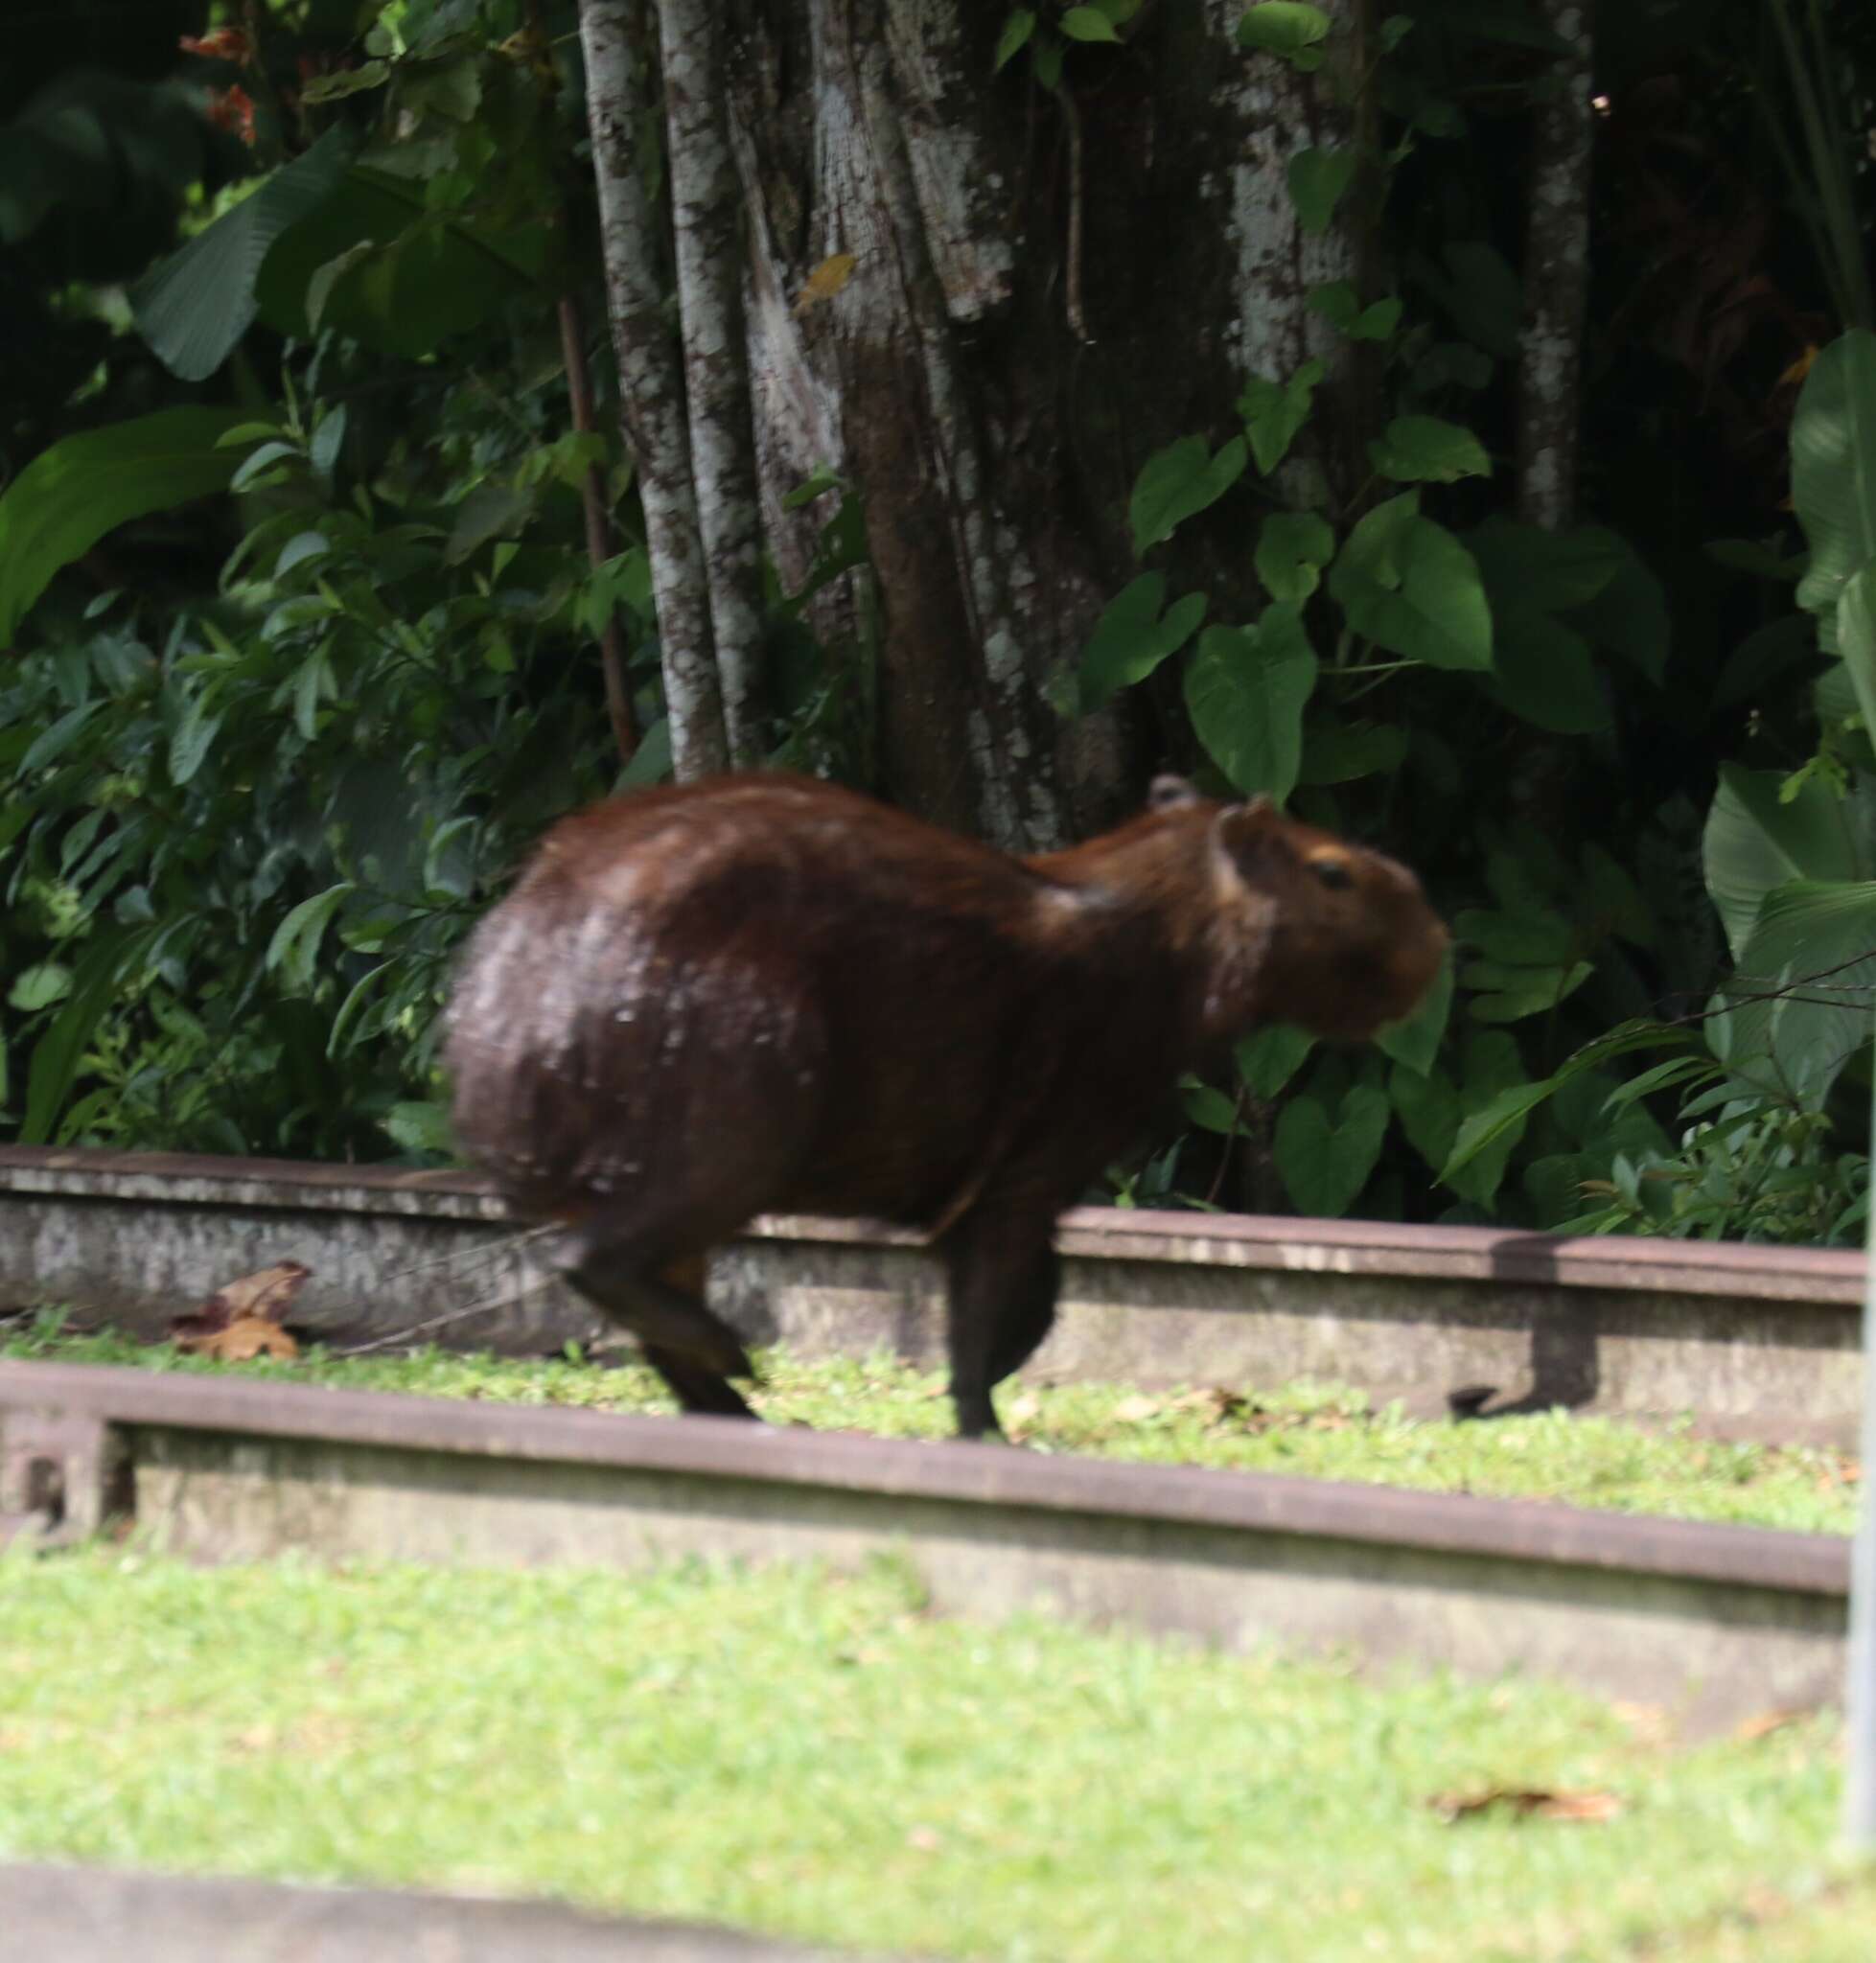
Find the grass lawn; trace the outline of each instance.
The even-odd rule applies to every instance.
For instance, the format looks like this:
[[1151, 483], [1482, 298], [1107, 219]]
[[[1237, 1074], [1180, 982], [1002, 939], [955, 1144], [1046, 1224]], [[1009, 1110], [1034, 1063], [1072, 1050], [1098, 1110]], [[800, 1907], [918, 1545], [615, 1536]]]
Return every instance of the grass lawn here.
[[[999, 1397], [1010, 1435], [1032, 1448], [1156, 1463], [1185, 1463], [1441, 1490], [1539, 1498], [1636, 1513], [1841, 1534], [1854, 1530], [1860, 1487], [1857, 1462], [1829, 1449], [1721, 1443], [1562, 1412], [1486, 1421], [1412, 1421], [1393, 1407], [1376, 1411], [1359, 1392], [1316, 1385], [1144, 1394], [1121, 1385], [1010, 1386]], [[446, 1397], [652, 1412], [673, 1408], [658, 1378], [638, 1365], [604, 1369], [570, 1360], [517, 1362], [429, 1349], [408, 1355], [336, 1357], [316, 1350], [293, 1363], [214, 1364], [182, 1355], [171, 1346], [140, 1347], [119, 1337], [67, 1335], [53, 1315], [0, 1324], [0, 1359], [130, 1364], [170, 1370], [230, 1370], [282, 1380]], [[954, 1424], [942, 1374], [916, 1371], [889, 1358], [808, 1362], [776, 1350], [762, 1356], [766, 1384], [753, 1399], [769, 1420], [900, 1437], [946, 1437]]]
[[[1289, 1963], [1372, 1959], [1866, 1963], [1876, 1924], [1876, 1877], [1853, 1877], [1830, 1852], [1838, 1804], [1838, 1728], [1827, 1720], [1795, 1721], [1690, 1750], [1668, 1744], [1655, 1716], [1542, 1685], [1400, 1677], [1377, 1684], [1329, 1663], [1237, 1657], [1024, 1620], [994, 1628], [934, 1620], [896, 1565], [840, 1580], [805, 1570], [499, 1574], [281, 1563], [206, 1571], [116, 1548], [0, 1561], [0, 1854], [325, 1881], [440, 1885], [550, 1895], [618, 1910], [719, 1920], [811, 1939], [967, 1958]], [[1576, 1794], [1593, 1820], [1442, 1812], [1441, 1799], [1517, 1790]]]

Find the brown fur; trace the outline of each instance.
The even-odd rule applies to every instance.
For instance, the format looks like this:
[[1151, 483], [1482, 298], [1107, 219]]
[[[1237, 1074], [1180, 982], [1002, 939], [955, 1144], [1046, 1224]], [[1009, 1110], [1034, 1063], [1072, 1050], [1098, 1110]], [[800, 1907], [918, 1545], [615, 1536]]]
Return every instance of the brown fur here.
[[932, 1228], [949, 1267], [953, 1388], [963, 1432], [995, 1431], [988, 1390], [1029, 1356], [1054, 1319], [1054, 1219], [1140, 1130], [1178, 1074], [1218, 1043], [1274, 1019], [1354, 1039], [1411, 1010], [1440, 964], [1447, 937], [1410, 874], [1387, 859], [1280, 816], [1265, 800], [1223, 807], [1163, 778], [1148, 811], [1121, 829], [1067, 851], [1020, 862], [834, 787], [799, 778], [750, 775], [609, 801], [560, 822], [471, 943], [452, 1005], [448, 1045], [458, 1137], [525, 1212], [567, 1221], [559, 1260], [571, 1283], [638, 1336], [687, 1409], [741, 1416], [748, 1408], [725, 1379], [750, 1371], [736, 1338], [671, 1271], [765, 1211], [860, 1214]]

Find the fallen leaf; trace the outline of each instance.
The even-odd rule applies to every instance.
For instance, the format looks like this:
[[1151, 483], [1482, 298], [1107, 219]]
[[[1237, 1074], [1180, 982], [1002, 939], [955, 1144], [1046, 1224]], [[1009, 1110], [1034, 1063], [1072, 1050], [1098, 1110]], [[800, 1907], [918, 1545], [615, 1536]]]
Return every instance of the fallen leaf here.
[[179, 1340], [227, 1329], [243, 1319], [258, 1319], [277, 1326], [311, 1274], [311, 1270], [298, 1260], [284, 1260], [228, 1283], [205, 1300], [193, 1314], [174, 1318], [171, 1333]]
[[1123, 1399], [1114, 1409], [1113, 1415], [1116, 1420], [1125, 1423], [1143, 1422], [1159, 1415], [1165, 1407], [1162, 1400], [1142, 1395], [1135, 1395]]
[[794, 312], [797, 317], [803, 315], [815, 306], [829, 300], [839, 293], [850, 278], [857, 262], [852, 253], [836, 253], [824, 259], [807, 278], [798, 298]]
[[1450, 1823], [1504, 1810], [1518, 1815], [1572, 1822], [1606, 1821], [1622, 1812], [1623, 1800], [1614, 1793], [1591, 1790], [1553, 1790], [1539, 1789], [1488, 1789], [1474, 1793], [1435, 1795], [1427, 1804]]
[[263, 1355], [290, 1361], [299, 1354], [297, 1342], [277, 1324], [258, 1317], [243, 1317], [225, 1328], [176, 1338], [178, 1347], [188, 1352], [226, 1362], [245, 1361]]
[[1033, 1420], [1039, 1414], [1039, 1400], [1033, 1393], [1022, 1392], [1010, 1398], [1005, 1407], [1004, 1416], [1008, 1424], [1026, 1424]]
[[1734, 1736], [1739, 1742], [1750, 1742], [1770, 1735], [1785, 1728], [1797, 1721], [1806, 1714], [1799, 1710], [1774, 1707], [1747, 1718], [1736, 1728]]

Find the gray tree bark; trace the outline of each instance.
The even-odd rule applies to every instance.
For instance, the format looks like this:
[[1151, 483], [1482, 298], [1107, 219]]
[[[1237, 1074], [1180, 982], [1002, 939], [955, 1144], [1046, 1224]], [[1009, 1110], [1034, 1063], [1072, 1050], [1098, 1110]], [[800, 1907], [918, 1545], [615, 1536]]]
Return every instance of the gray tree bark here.
[[648, 113], [643, 73], [634, 50], [635, 30], [644, 28], [643, 0], [581, 0], [580, 24], [610, 313], [626, 440], [635, 458], [646, 528], [675, 775], [683, 782], [726, 768], [730, 754], [711, 626], [708, 581], [693, 480], [681, 353], [663, 311], [657, 273], [652, 218], [637, 169], [637, 134]]
[[1517, 386], [1517, 512], [1526, 520], [1554, 530], [1569, 525], [1575, 517], [1579, 448], [1581, 342], [1587, 296], [1589, 204], [1594, 122], [1591, 95], [1593, 45], [1592, 0], [1539, 0], [1538, 16], [1572, 49], [1555, 64], [1553, 91], [1534, 116], [1524, 275], [1525, 306]]
[[682, 324], [691, 455], [718, 679], [730, 758], [737, 764], [758, 760], [762, 735], [762, 642], [761, 530], [744, 329], [741, 198], [727, 131], [720, 0], [658, 0], [679, 302]]

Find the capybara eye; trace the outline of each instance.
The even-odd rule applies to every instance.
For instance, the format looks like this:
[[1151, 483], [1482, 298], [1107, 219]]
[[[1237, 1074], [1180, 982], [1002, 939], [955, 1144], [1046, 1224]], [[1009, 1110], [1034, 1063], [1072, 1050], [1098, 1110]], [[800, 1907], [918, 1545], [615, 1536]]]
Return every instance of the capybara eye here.
[[1354, 873], [1347, 862], [1338, 858], [1325, 857], [1309, 862], [1320, 883], [1331, 889], [1346, 889], [1354, 884]]

